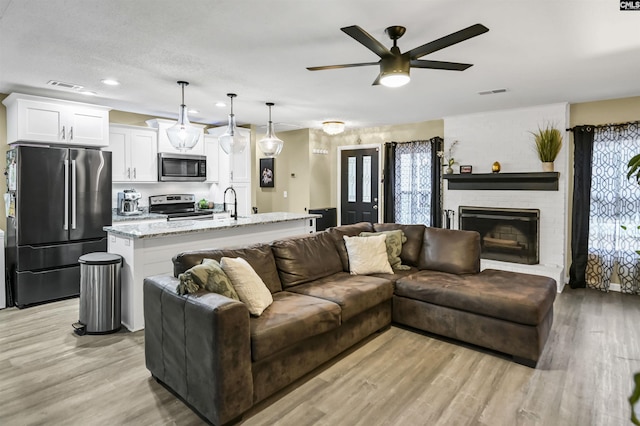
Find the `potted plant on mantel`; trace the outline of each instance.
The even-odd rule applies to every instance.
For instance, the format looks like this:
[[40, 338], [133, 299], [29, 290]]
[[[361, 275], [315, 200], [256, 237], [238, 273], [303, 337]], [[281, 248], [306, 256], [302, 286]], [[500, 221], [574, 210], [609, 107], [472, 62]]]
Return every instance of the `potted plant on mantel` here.
[[562, 147], [562, 135], [559, 129], [549, 125], [548, 125], [543, 129], [539, 128], [537, 132], [531, 132], [534, 137], [536, 150], [539, 158], [542, 163], [543, 171], [548, 172], [554, 171], [554, 162]]

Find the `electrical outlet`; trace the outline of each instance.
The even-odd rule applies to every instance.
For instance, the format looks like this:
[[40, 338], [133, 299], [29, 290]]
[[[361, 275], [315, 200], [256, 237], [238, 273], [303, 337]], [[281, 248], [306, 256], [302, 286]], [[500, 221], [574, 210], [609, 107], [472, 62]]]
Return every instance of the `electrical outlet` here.
[[286, 198], [288, 197], [288, 192], [286, 191], [285, 190], [283, 194], [285, 199]]

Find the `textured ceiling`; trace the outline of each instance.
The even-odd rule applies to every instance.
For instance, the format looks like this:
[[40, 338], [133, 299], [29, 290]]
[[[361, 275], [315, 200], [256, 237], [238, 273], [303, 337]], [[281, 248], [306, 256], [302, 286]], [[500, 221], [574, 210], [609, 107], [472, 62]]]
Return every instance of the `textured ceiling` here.
[[[293, 126], [317, 128], [323, 120], [342, 119], [351, 128], [417, 122], [460, 114], [567, 101], [571, 103], [640, 95], [640, 12], [620, 11], [617, 1], [531, 1], [369, 0], [236, 0], [232, 1], [100, 0], [0, 0], [0, 93], [22, 92], [108, 105], [116, 109], [176, 119], [180, 95], [177, 79], [191, 82], [185, 92], [186, 105], [201, 112], [191, 115], [191, 120], [216, 125], [226, 122], [228, 108], [215, 107], [215, 101], [226, 101], [226, 92], [238, 93], [234, 106], [238, 123], [262, 125], [267, 119], [266, 101], [275, 102], [273, 121]], [[387, 46], [392, 46], [383, 29], [394, 24], [407, 27], [407, 33], [397, 42], [402, 52], [476, 23], [488, 26], [490, 32], [421, 58], [475, 64], [464, 72], [412, 69], [410, 84], [399, 89], [370, 85], [379, 72], [376, 66], [312, 72], [305, 70], [309, 66], [376, 61], [374, 54], [340, 31], [340, 26], [359, 25]], [[80, 85], [99, 94], [93, 98], [46, 86], [51, 79]], [[101, 84], [102, 78], [117, 78], [122, 84], [112, 88]], [[507, 93], [480, 96], [478, 92], [506, 87]]]

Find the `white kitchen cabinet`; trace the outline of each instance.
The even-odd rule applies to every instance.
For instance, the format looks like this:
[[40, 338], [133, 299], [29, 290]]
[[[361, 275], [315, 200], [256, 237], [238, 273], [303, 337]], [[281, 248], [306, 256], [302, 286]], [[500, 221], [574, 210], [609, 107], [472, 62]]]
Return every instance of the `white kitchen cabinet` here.
[[[247, 146], [242, 152], [233, 154], [232, 157], [233, 162], [231, 171], [233, 172], [233, 182], [251, 182], [251, 155], [250, 138], [251, 134], [250, 130], [242, 128], [238, 128], [238, 132], [245, 136], [247, 141]], [[219, 182], [226, 187], [230, 180], [230, 165], [229, 156], [219, 147], [219, 156], [218, 160], [219, 168]], [[207, 129], [208, 134], [217, 138], [226, 132], [227, 126]]]
[[218, 137], [216, 136], [205, 134], [204, 137], [204, 143], [205, 153], [207, 164], [206, 182], [214, 183], [219, 182], [219, 148]]
[[136, 126], [118, 125], [110, 125], [110, 143], [107, 149], [112, 152], [112, 178], [113, 182], [157, 182], [157, 130], [150, 128]]
[[109, 143], [109, 108], [101, 106], [28, 95], [13, 93], [3, 100], [7, 108], [7, 143], [25, 142], [86, 147], [106, 147]]
[[[233, 187], [236, 193], [238, 206], [238, 217], [248, 216], [251, 212], [250, 213], [251, 203], [251, 186], [250, 182], [235, 182], [234, 180]], [[227, 210], [232, 211], [233, 197], [230, 190], [227, 194], [226, 200], [228, 204]]]
[[156, 119], [147, 120], [146, 123], [151, 127], [158, 129], [158, 153], [172, 153], [196, 155], [205, 155], [204, 130], [205, 125], [191, 123], [192, 126], [200, 129], [200, 136], [198, 141], [194, 148], [185, 152], [178, 150], [172, 146], [167, 135], [166, 130], [176, 124], [176, 120]]

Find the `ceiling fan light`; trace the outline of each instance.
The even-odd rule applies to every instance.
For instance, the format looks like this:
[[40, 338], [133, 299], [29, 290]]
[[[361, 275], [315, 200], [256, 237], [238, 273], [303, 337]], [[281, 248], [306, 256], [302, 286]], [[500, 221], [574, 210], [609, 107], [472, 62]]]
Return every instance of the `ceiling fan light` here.
[[200, 135], [200, 130], [190, 124], [187, 113], [187, 108], [184, 102], [184, 86], [188, 85], [188, 82], [178, 81], [178, 84], [182, 86], [182, 102], [179, 108], [178, 122], [173, 126], [166, 130], [167, 136], [171, 145], [176, 149], [182, 152], [185, 152], [193, 148], [198, 142]]
[[400, 87], [405, 85], [410, 82], [410, 77], [408, 73], [400, 72], [398, 73], [391, 73], [383, 75], [380, 80], [381, 84], [387, 87]]
[[269, 119], [268, 123], [266, 136], [258, 142], [261, 150], [267, 157], [275, 157], [279, 155], [283, 148], [284, 142], [275, 135], [274, 127], [273, 123], [271, 119], [271, 107], [275, 104], [269, 102], [265, 104], [269, 107]]
[[322, 130], [326, 133], [330, 135], [335, 135], [344, 132], [345, 128], [345, 123], [340, 121], [326, 121], [322, 123]]
[[226, 154], [242, 153], [247, 145], [247, 138], [242, 135], [238, 130], [233, 112], [233, 98], [238, 95], [230, 93], [226, 95], [231, 99], [230, 113], [228, 120], [228, 125], [225, 133], [218, 138], [220, 146]]

